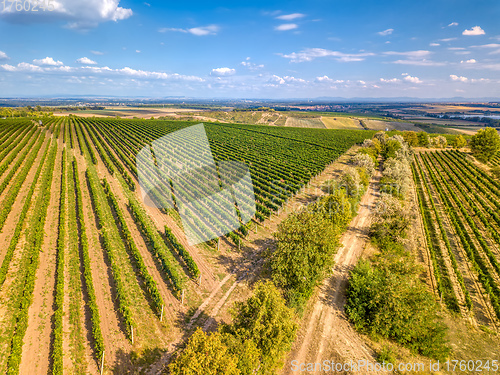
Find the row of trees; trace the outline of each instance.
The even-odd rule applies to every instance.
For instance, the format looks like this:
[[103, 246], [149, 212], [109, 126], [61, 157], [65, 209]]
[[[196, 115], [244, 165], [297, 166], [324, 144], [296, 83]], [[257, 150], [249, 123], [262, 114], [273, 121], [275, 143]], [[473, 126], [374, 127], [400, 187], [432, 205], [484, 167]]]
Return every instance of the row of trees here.
[[446, 328], [438, 318], [438, 307], [433, 296], [419, 278], [421, 272], [411, 251], [406, 247], [408, 231], [412, 221], [413, 209], [405, 199], [411, 186], [412, 174], [410, 163], [412, 159], [412, 151], [404, 136], [397, 135], [389, 137], [381, 131], [374, 136], [380, 143], [381, 154], [385, 159], [381, 182], [381, 196], [375, 209], [373, 223], [370, 229], [370, 238], [381, 253], [368, 260], [360, 260], [352, 272], [347, 292], [346, 312], [350, 321], [362, 332], [377, 337], [389, 338], [421, 354], [434, 358], [445, 358], [449, 352], [445, 337]]

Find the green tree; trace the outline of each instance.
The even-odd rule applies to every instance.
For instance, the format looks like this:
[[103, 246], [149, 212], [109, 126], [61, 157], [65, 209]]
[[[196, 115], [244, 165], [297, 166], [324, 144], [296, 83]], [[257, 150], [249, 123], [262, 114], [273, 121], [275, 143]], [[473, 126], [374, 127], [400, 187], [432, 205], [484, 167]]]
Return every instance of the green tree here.
[[422, 131], [417, 133], [418, 141], [418, 145], [422, 147], [428, 147], [430, 142], [428, 133]]
[[466, 140], [462, 135], [457, 135], [459, 136], [455, 137], [453, 144], [453, 147], [458, 149], [461, 148], [465, 147], [467, 145], [467, 141]]
[[411, 146], [413, 147], [418, 146], [419, 142], [419, 139], [416, 132], [412, 131], [404, 131], [403, 133], [403, 137], [406, 142]]
[[274, 236], [277, 242], [276, 250], [270, 256], [270, 264], [273, 279], [278, 286], [284, 289], [290, 306], [300, 307], [311, 295], [315, 286], [322, 280], [327, 269], [331, 267], [333, 260], [333, 256], [338, 246], [338, 235], [336, 229], [326, 217], [310, 210], [305, 210], [299, 213], [293, 213], [285, 220], [280, 223]]
[[390, 139], [386, 141], [382, 154], [385, 158], [392, 158], [396, 157], [396, 151], [398, 151], [402, 147], [401, 143], [396, 140]]
[[216, 332], [208, 335], [198, 328], [189, 340], [187, 346], [169, 367], [170, 373], [174, 375], [237, 375], [242, 374], [237, 367], [238, 360], [236, 356], [230, 352], [229, 348], [224, 342], [222, 333]]
[[298, 327], [295, 315], [292, 309], [286, 306], [285, 301], [280, 292], [272, 282], [259, 282], [255, 285], [254, 293], [250, 298], [243, 302], [236, 302], [232, 312], [233, 318], [233, 324], [224, 327], [224, 331], [240, 338], [242, 342], [251, 340], [256, 343], [256, 347], [262, 354], [262, 364], [259, 370], [260, 374], [275, 374], [277, 369], [283, 365], [284, 356], [291, 348], [292, 343], [295, 339], [296, 333]]
[[493, 156], [500, 148], [500, 137], [496, 129], [487, 127], [487, 128], [479, 130], [472, 138], [470, 142], [470, 147], [475, 157], [479, 160], [483, 162], [488, 162]]

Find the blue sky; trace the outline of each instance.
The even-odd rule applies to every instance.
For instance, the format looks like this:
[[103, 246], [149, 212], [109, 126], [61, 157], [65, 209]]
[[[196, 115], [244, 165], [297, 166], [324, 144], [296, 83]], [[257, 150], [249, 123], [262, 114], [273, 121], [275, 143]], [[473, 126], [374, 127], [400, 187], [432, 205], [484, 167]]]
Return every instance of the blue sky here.
[[461, 96], [468, 98], [500, 96], [500, 2], [496, 0], [391, 0], [267, 1], [187, 2], [96, 0], [49, 0], [44, 0], [46, 11], [16, 10], [16, 3], [0, 2], [0, 97], [50, 95], [104, 95], [156, 97], [183, 96], [202, 98], [294, 98], [337, 97], [410, 97], [433, 98]]

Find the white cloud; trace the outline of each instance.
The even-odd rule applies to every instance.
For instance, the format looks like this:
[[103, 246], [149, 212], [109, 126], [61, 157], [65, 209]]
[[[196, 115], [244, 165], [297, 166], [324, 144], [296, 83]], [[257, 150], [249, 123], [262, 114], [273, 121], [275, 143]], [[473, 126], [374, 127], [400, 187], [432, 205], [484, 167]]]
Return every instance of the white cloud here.
[[465, 48], [461, 47], [449, 47], [448, 50], [455, 51], [465, 50]]
[[239, 64], [251, 70], [256, 70], [264, 68], [264, 65], [262, 64], [256, 64], [250, 61], [250, 57], [248, 57], [247, 56], [246, 61], [243, 61]]
[[43, 69], [39, 66], [28, 63], [22, 62], [18, 64], [16, 65], [18, 66], [8, 65], [9, 64], [0, 65], [4, 70], [12, 72], [43, 72]]
[[422, 82], [418, 77], [414, 77], [409, 75], [405, 75], [403, 79], [408, 82], [415, 83], [415, 84], [422, 83]]
[[33, 63], [37, 65], [56, 66], [62, 66], [63, 64], [64, 63], [60, 61], [56, 61], [51, 57], [45, 57], [47, 58], [39, 59], [35, 59], [34, 58]]
[[361, 61], [365, 59], [365, 57], [375, 55], [372, 53], [364, 52], [353, 54], [346, 53], [319, 48], [308, 48], [298, 52], [294, 52], [290, 54], [283, 54], [280, 56], [291, 60], [291, 62], [302, 62], [311, 61], [317, 58], [326, 57], [332, 57], [341, 62]]
[[468, 80], [468, 78], [463, 76], [451, 75], [450, 74], [450, 78], [454, 81], [467, 82]]
[[390, 28], [388, 29], [387, 29], [383, 31], [378, 32], [377, 34], [382, 36], [386, 36], [391, 35], [394, 31], [394, 29]]
[[424, 50], [415, 50], [417, 51], [398, 52], [392, 51], [384, 52], [385, 55], [389, 55], [404, 56], [408, 58], [413, 59], [423, 58], [430, 55], [431, 53], [430, 51]]
[[429, 45], [433, 47], [436, 47], [441, 45], [438, 43], [430, 43]]
[[130, 9], [119, 6], [120, 0], [52, 0], [51, 3], [54, 7], [53, 11], [40, 12], [24, 11], [16, 11], [15, 6], [0, 13], [0, 17], [12, 22], [33, 23], [46, 22], [47, 20], [60, 19], [67, 21], [66, 27], [72, 29], [78, 29], [83, 30], [96, 27], [100, 23], [108, 21], [118, 21], [126, 19], [132, 16], [134, 12]]
[[462, 35], [471, 36], [484, 35], [485, 33], [485, 31], [479, 26], [475, 26], [470, 29], [467, 29], [463, 31]]
[[447, 64], [444, 62], [440, 62], [429, 60], [424, 59], [420, 60], [414, 60], [412, 59], [408, 60], [396, 60], [391, 63], [403, 65], [425, 66], [443, 66]]
[[135, 50], [136, 53], [141, 53], [141, 50]]
[[468, 59], [470, 60], [462, 61], [461, 62], [461, 63], [472, 64], [474, 64], [478, 62], [474, 59]]
[[190, 33], [197, 36], [214, 35], [219, 31], [219, 27], [216, 25], [210, 25], [208, 26], [192, 28], [186, 30]]
[[278, 19], [286, 21], [292, 21], [292, 20], [305, 17], [305, 14], [299, 13], [291, 13], [293, 14], [281, 15], [276, 17], [276, 19]]
[[281, 77], [276, 75], [272, 75], [269, 79], [268, 83], [269, 82], [281, 85], [293, 83], [298, 83], [300, 84], [308, 82], [303, 79], [291, 76], [287, 76]]
[[344, 80], [336, 80], [332, 79], [325, 75], [324, 76], [318, 77], [315, 78], [315, 81], [321, 83], [344, 83]]
[[91, 65], [95, 65], [98, 63], [86, 57], [83, 57], [76, 60], [76, 62], [80, 64]]
[[0, 60], [8, 60], [9, 58], [7, 54], [5, 52], [1, 51], [0, 52]]
[[236, 70], [231, 68], [225, 67], [220, 67], [222, 68], [218, 68], [212, 69], [211, 74], [211, 75], [220, 76], [229, 76], [235, 74]]
[[216, 35], [219, 30], [220, 30], [219, 26], [215, 25], [207, 25], [209, 26], [198, 27], [185, 29], [181, 28], [162, 28], [158, 29], [159, 32], [164, 33], [170, 31], [174, 32], [189, 33], [193, 35], [197, 36]]
[[380, 78], [380, 81], [384, 83], [399, 83], [401, 80], [397, 78], [388, 79]]
[[458, 26], [460, 24], [456, 22], [453, 22], [449, 24], [448, 27]]
[[100, 74], [108, 76], [129, 77], [175, 81], [204, 82], [204, 79], [196, 76], [188, 76], [175, 73], [171, 74], [162, 72], [148, 71], [138, 70], [128, 67], [113, 69], [106, 66], [102, 67], [90, 66], [75, 67], [63, 66], [47, 66], [43, 67], [23, 62], [16, 66], [5, 64], [0, 66], [4, 70], [12, 72], [24, 72], [47, 73], [54, 74], [58, 72], [61, 74], [72, 73], [79, 73], [83, 75], [89, 74], [93, 75]]
[[449, 38], [439, 39], [439, 41], [444, 42], [448, 42], [453, 41], [458, 39], [455, 37], [451, 37], [453, 38]]
[[489, 43], [491, 44], [477, 45], [471, 46], [471, 48], [500, 48], [500, 44], [496, 43]]
[[298, 25], [293, 23], [289, 23], [287, 24], [283, 24], [275, 27], [274, 29], [278, 31], [287, 31], [295, 29], [299, 28], [298, 27]]
[[93, 50], [89, 52], [91, 52], [91, 53], [98, 56], [103, 55], [104, 55], [104, 53], [100, 51], [95, 51]]

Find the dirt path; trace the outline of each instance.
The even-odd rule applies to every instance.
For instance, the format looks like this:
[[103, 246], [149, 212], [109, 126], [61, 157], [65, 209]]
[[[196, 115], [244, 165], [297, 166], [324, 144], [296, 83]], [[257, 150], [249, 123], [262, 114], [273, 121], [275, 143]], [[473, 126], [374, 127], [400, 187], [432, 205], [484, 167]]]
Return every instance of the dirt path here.
[[[221, 241], [220, 250], [220, 257], [224, 259], [227, 269], [231, 271], [230, 275], [226, 277], [197, 310], [187, 327], [191, 327], [196, 323], [199, 315], [203, 313], [206, 317], [202, 327], [206, 330], [212, 328], [216, 318], [226, 313], [235, 299], [239, 299], [243, 289], [239, 287], [249, 279], [258, 277], [262, 264], [262, 258], [259, 254], [274, 244], [272, 235], [276, 230], [278, 225], [292, 212], [300, 209], [309, 203], [314, 201], [325, 192], [320, 188], [324, 182], [337, 176], [347, 165], [350, 158], [358, 148], [354, 146], [335, 161], [326, 167], [322, 173], [311, 180], [307, 187], [290, 199], [279, 214], [274, 214], [263, 223], [252, 230], [243, 242], [241, 252], [235, 254], [235, 245], [227, 241]], [[170, 359], [173, 352], [169, 351], [155, 364], [148, 370], [148, 375], [159, 375]], [[225, 293], [219, 294], [219, 290], [229, 278], [231, 274], [236, 276], [236, 280], [230, 285]], [[238, 289], [240, 293], [233, 293]]]
[[[20, 374], [41, 374], [48, 373], [51, 361], [50, 356], [52, 333], [52, 319], [54, 312], [54, 294], [56, 278], [55, 274], [56, 264], [56, 254], [58, 231], [59, 204], [61, 184], [56, 172], [50, 190], [50, 198], [44, 230], [45, 235], [40, 253], [40, 260], [36, 275], [35, 287], [33, 293], [33, 301], [29, 309], [28, 320], [28, 326], [24, 338], [23, 352], [21, 357]], [[61, 141], [57, 142], [58, 152], [54, 171], [61, 170]]]
[[368, 239], [368, 233], [371, 213], [379, 195], [378, 184], [381, 173], [377, 171], [370, 182], [367, 192], [361, 200], [358, 214], [352, 221], [348, 229], [344, 234], [341, 240], [342, 245], [335, 257], [335, 263], [333, 276], [326, 280], [321, 287], [313, 307], [312, 312], [303, 323], [303, 328], [293, 350], [285, 363], [284, 374], [293, 374], [288, 365], [292, 360], [296, 360], [300, 363], [307, 362], [320, 362], [326, 359], [326, 350], [329, 346], [333, 346], [338, 355], [345, 361], [351, 360], [356, 361], [362, 359], [374, 361], [372, 350], [367, 346], [361, 336], [355, 332], [348, 322], [343, 309], [346, 300], [345, 293], [347, 286], [349, 273], [362, 253]]

